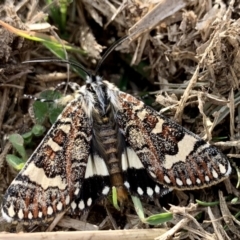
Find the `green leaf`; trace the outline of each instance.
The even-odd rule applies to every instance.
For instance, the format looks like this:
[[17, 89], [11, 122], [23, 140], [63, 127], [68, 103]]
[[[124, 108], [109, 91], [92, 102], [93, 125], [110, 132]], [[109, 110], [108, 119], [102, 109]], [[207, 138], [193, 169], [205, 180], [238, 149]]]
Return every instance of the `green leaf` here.
[[199, 205], [207, 207], [209, 206], [212, 207], [210, 206], [215, 206], [219, 204], [219, 201], [211, 202], [204, 202], [197, 199], [196, 200], [196, 201]]
[[27, 132], [23, 134], [22, 133], [23, 140], [24, 138], [24, 143], [27, 144], [31, 143], [33, 135], [32, 136], [32, 131], [28, 131], [30, 132]]
[[237, 173], [237, 177], [238, 181], [237, 180], [236, 188], [239, 188], [240, 184], [240, 168], [239, 167], [235, 167], [235, 169]]
[[[40, 98], [41, 98], [49, 100], [53, 100], [58, 99], [63, 96], [62, 95], [60, 92], [52, 90], [47, 90], [40, 93]], [[49, 103], [47, 104], [51, 104], [53, 103]]]
[[134, 196], [131, 195], [132, 200], [134, 205], [134, 207], [136, 211], [136, 212], [141, 220], [142, 221], [144, 221], [144, 217], [145, 218], [143, 209], [140, 199], [138, 197]]
[[[57, 25], [61, 32], [65, 31], [66, 25], [67, 11], [68, 5], [73, 1], [71, 0], [60, 0], [57, 5], [55, 4], [53, 4], [50, 8], [50, 15], [53, 20], [55, 24], [56, 25]], [[47, 3], [50, 4], [54, 2], [53, 0], [46, 0]]]
[[[56, 105], [55, 103], [54, 103], [35, 101], [33, 105], [34, 115], [38, 124], [43, 126], [44, 120], [45, 122], [48, 117], [52, 125], [56, 120], [57, 118], [62, 111], [63, 110], [63, 106]], [[40, 94], [40, 98], [42, 99], [51, 100], [59, 99], [62, 95], [62, 94], [56, 91], [48, 90], [46, 90]]]
[[33, 109], [35, 118], [37, 123], [41, 125], [42, 124], [45, 122], [47, 116], [48, 110], [48, 108], [47, 103], [42, 102], [38, 101], [35, 101], [33, 104]]
[[240, 217], [240, 211], [239, 211], [233, 216], [237, 219]]
[[43, 135], [46, 129], [44, 126], [37, 124], [33, 126], [32, 131], [33, 135], [34, 135], [38, 137]]
[[61, 108], [63, 107], [59, 107], [57, 108], [56, 108], [50, 111], [49, 114], [49, 119], [51, 123], [52, 124], [56, 122], [57, 118], [61, 113], [63, 109]]
[[25, 163], [26, 162], [22, 159], [17, 157], [17, 156], [11, 154], [7, 154], [9, 155], [6, 155], [6, 160], [8, 163], [10, 165], [15, 169], [19, 171], [20, 170], [22, 169]]
[[[55, 104], [48, 103], [48, 107], [49, 119], [51, 123], [51, 124], [55, 123], [55, 122], [57, 118], [61, 113], [63, 110], [64, 106], [62, 106]], [[58, 99], [63, 96], [62, 95], [61, 93], [54, 91], [53, 91], [49, 92], [49, 93], [51, 97], [51, 99]]]
[[146, 223], [151, 225], [155, 225], [159, 224], [172, 220], [173, 216], [172, 213], [164, 213], [153, 215], [147, 218], [145, 218], [143, 208], [141, 202], [139, 198], [131, 195], [133, 203], [136, 211], [140, 219], [143, 223]]
[[72, 0], [61, 0], [60, 2], [59, 0], [60, 6], [60, 10], [59, 8], [61, 15], [61, 25], [64, 30], [66, 26], [67, 10], [67, 9], [70, 3], [72, 3]]
[[[57, 47], [61, 49], [63, 48], [62, 45], [58, 39], [54, 37], [44, 33], [32, 31], [27, 31], [18, 29], [0, 20], [0, 25], [7, 29], [9, 31], [13, 33], [26, 39], [43, 43], [44, 45], [49, 47], [51, 46], [55, 48]], [[66, 50], [77, 52], [84, 55], [86, 54], [86, 52], [79, 48], [69, 45], [66, 41], [62, 40], [63, 43]]]
[[[56, 43], [46, 42], [41, 43], [50, 51], [56, 56], [61, 59], [66, 60], [66, 56], [65, 51], [62, 45], [61, 49], [58, 45], [54, 44]], [[85, 53], [81, 53], [82, 55], [86, 55]]]
[[9, 136], [9, 140], [12, 144], [14, 148], [20, 155], [24, 160], [27, 160], [27, 157], [26, 152], [24, 146], [24, 141], [23, 137], [19, 134], [13, 134]]
[[118, 204], [117, 197], [117, 191], [115, 186], [113, 186], [112, 189], [112, 197], [113, 205], [119, 212], [120, 210], [120, 208]]
[[231, 202], [232, 204], [236, 204], [239, 203], [239, 199], [240, 198], [236, 197], [232, 199]]
[[144, 222], [151, 225], [156, 225], [161, 224], [165, 222], [167, 222], [173, 219], [173, 214], [171, 213], [165, 212], [167, 213], [164, 213], [156, 214], [144, 219]]

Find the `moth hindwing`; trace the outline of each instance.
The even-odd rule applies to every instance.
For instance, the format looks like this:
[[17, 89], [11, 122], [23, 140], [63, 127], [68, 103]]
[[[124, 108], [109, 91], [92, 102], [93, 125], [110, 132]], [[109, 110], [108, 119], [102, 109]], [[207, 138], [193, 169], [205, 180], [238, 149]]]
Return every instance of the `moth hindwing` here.
[[231, 172], [231, 167], [227, 158], [216, 148], [203, 141], [201, 138], [152, 109], [136, 98], [123, 92], [107, 81], [103, 81], [100, 77], [93, 78], [87, 77], [87, 84], [81, 87], [75, 83], [70, 83], [70, 87], [74, 90], [74, 94], [63, 97], [60, 103], [68, 103], [63, 111], [40, 144], [31, 156], [24, 167], [9, 187], [3, 199], [2, 212], [5, 219], [9, 221], [14, 220], [35, 223], [51, 221], [54, 216], [68, 209], [75, 214], [79, 214], [88, 209], [98, 200], [102, 197], [107, 196], [113, 186], [116, 187], [118, 200], [122, 206], [128, 199], [128, 193], [141, 197], [154, 198], [165, 194], [172, 189], [194, 189], [207, 187], [217, 183], [228, 177]]

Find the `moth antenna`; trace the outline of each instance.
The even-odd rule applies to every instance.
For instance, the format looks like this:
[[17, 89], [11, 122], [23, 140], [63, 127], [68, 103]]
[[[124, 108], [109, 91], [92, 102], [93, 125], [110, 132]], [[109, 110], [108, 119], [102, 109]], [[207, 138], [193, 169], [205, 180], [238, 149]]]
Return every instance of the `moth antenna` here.
[[129, 38], [129, 35], [127, 35], [119, 39], [110, 46], [106, 51], [102, 57], [98, 62], [94, 72], [94, 75], [95, 77], [100, 68], [102, 64], [111, 52], [120, 45], [128, 38]]
[[86, 70], [86, 68], [82, 65], [69, 60], [55, 59], [37, 59], [35, 60], [30, 60], [22, 62], [22, 63], [26, 64], [24, 63], [29, 63], [44, 62], [42, 63], [47, 62], [54, 62], [65, 63], [70, 65], [76, 67], [84, 72], [87, 76], [91, 77], [92, 75], [92, 73], [90, 71]]

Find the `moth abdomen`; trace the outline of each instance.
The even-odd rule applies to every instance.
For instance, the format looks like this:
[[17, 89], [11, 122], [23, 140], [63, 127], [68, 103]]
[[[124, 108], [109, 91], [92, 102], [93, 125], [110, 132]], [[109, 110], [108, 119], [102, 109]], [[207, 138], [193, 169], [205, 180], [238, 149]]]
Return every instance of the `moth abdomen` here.
[[118, 199], [120, 205], [124, 205], [128, 198], [128, 194], [124, 185], [123, 174], [121, 164], [121, 159], [118, 154], [120, 150], [118, 147], [119, 145], [118, 130], [111, 111], [109, 111], [110, 107], [105, 107], [107, 108], [106, 113], [101, 115], [100, 117], [101, 109], [93, 113], [93, 129], [94, 135], [93, 133], [94, 150], [104, 161], [108, 170], [110, 179], [111, 187], [116, 187]]

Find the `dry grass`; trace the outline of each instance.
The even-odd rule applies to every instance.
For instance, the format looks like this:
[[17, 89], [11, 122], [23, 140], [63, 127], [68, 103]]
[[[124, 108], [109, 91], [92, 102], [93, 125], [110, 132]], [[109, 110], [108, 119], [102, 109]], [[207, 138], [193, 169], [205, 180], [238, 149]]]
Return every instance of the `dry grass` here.
[[[157, 94], [156, 101], [164, 107], [160, 110], [182, 124], [208, 141], [214, 143], [233, 160], [233, 165], [238, 169], [240, 125], [239, 91], [240, 63], [239, 57], [240, 1], [204, 0], [200, 1], [174, 0], [150, 1], [130, 0], [103, 0], [93, 1], [83, 0], [74, 2], [67, 7], [67, 23], [63, 31], [67, 41], [71, 44], [82, 48], [87, 54], [68, 52], [69, 57], [73, 57], [88, 68], [94, 68], [104, 48], [122, 36], [129, 34], [129, 38], [118, 48], [118, 52], [112, 53], [103, 65], [100, 74], [132, 94], [143, 95], [147, 92], [153, 94], [148, 98], [149, 102]], [[14, 132], [24, 133], [33, 125], [32, 120], [22, 99], [23, 94], [35, 94], [68, 79], [66, 67], [61, 64], [36, 64], [32, 67], [20, 63], [25, 60], [52, 57], [49, 51], [40, 45], [16, 36], [1, 27], [0, 50], [1, 75], [0, 90], [0, 140], [0, 193], [3, 194], [16, 173], [6, 165], [5, 156], [13, 150], [5, 137]], [[227, 239], [240, 238], [240, 222], [233, 216], [239, 213], [239, 199], [234, 203], [225, 201], [223, 194], [231, 193], [239, 197], [240, 192], [233, 187], [237, 183], [234, 171], [226, 189], [223, 183], [205, 190], [186, 192], [174, 192], [160, 200], [161, 205], [174, 214], [174, 220], [161, 226], [166, 232], [157, 239], [168, 239], [173, 236], [177, 239]], [[110, 207], [107, 214], [103, 207], [97, 206], [92, 210], [87, 218], [82, 222], [76, 219], [65, 217], [54, 227], [54, 231], [116, 229], [149, 228], [141, 223], [131, 208], [124, 217]], [[43, 22], [51, 9], [41, 1], [8, 1], [0, 7], [1, 19], [16, 28], [28, 30], [36, 29], [35, 23]], [[0, 231], [46, 231], [46, 227], [31, 229], [18, 225], [14, 227], [2, 221]], [[54, 28], [54, 21], [50, 18], [52, 25], [37, 25], [40, 30], [60, 39], [64, 36]], [[194, 203], [197, 198], [207, 202], [220, 201], [219, 205], [208, 207], [202, 207]], [[149, 215], [160, 211], [158, 207], [144, 203], [145, 212]], [[76, 74], [71, 73], [70, 78], [79, 81]], [[115, 237], [122, 236], [117, 231]], [[53, 235], [44, 235], [47, 239]], [[225, 140], [220, 142], [221, 138], [225, 136]], [[71, 239], [77, 238], [72, 236], [67, 236]]]

